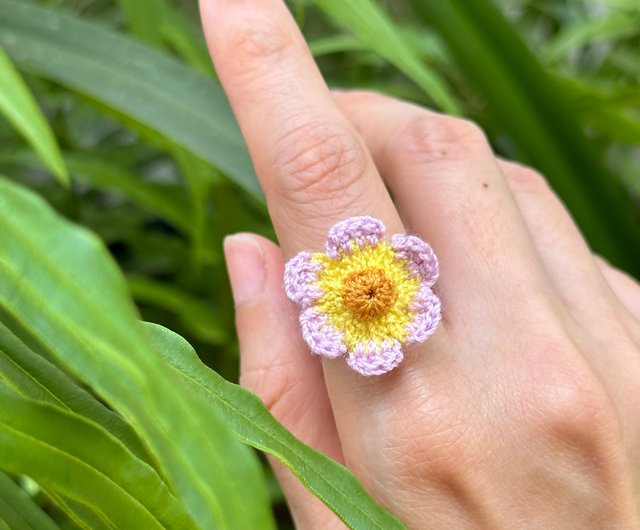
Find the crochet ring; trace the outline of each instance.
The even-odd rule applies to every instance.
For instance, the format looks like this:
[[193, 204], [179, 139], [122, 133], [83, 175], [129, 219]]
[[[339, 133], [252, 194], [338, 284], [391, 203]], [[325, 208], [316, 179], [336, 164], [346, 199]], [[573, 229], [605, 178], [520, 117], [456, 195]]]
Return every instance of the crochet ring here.
[[284, 282], [287, 296], [301, 308], [300, 321], [302, 335], [312, 352], [320, 356], [333, 359], [346, 356], [347, 364], [358, 373], [366, 376], [381, 375], [397, 367], [403, 360], [403, 345], [422, 343], [435, 332], [441, 318], [441, 303], [432, 289], [438, 277], [438, 263], [436, 255], [428, 244], [414, 235], [398, 234], [392, 236], [390, 242], [383, 240], [386, 228], [380, 220], [367, 216], [357, 216], [338, 222], [329, 231], [326, 244], [326, 253], [301, 252], [288, 261], [285, 267]]

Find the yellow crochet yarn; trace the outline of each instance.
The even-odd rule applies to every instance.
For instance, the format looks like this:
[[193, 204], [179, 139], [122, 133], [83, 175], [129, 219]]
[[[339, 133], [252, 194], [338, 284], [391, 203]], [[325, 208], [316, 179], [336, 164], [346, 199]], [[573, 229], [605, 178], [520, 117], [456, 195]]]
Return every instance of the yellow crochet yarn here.
[[[355, 348], [356, 344], [393, 338], [403, 342], [407, 334], [406, 327], [413, 317], [409, 305], [420, 285], [420, 278], [411, 276], [405, 262], [395, 257], [392, 247], [384, 241], [374, 246], [367, 246], [361, 249], [354, 242], [351, 254], [344, 254], [340, 260], [333, 260], [321, 253], [314, 254], [313, 259], [323, 264], [316, 286], [320, 288], [324, 294], [318, 302], [317, 309], [327, 315], [330, 323], [345, 334], [344, 341], [348, 348]], [[358, 281], [362, 278], [372, 278], [380, 288], [381, 301], [372, 310], [367, 307], [357, 311], [353, 302], [353, 285], [359, 286]]]

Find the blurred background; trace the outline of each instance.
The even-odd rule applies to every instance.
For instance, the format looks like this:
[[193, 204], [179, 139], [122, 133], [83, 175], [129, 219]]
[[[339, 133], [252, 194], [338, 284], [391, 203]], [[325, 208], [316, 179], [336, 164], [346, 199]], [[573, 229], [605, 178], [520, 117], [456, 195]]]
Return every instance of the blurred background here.
[[[0, 74], [0, 174], [41, 193], [61, 214], [99, 234], [121, 266], [144, 319], [170, 327], [191, 342], [205, 362], [230, 380], [237, 380], [237, 345], [233, 327], [233, 311], [222, 255], [222, 238], [229, 233], [247, 230], [274, 237], [246, 150], [213, 70], [204, 43], [195, 0], [0, 0], [0, 47], [6, 54]], [[388, 0], [297, 0], [288, 3], [331, 87], [372, 89], [475, 120], [485, 129], [496, 152], [540, 169], [569, 207], [595, 251], [631, 273], [640, 276], [640, 3], [636, 0]], [[2, 98], [3, 77], [11, 68], [19, 73], [47, 120], [37, 135], [11, 114], [11, 102]], [[286, 510], [275, 485], [272, 498], [286, 527]]]

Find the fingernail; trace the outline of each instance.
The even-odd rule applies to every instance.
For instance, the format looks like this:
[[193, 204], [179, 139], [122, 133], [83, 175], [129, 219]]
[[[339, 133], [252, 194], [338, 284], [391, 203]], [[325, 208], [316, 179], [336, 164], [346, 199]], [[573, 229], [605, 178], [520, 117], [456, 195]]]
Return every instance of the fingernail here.
[[264, 289], [265, 277], [265, 264], [262, 251], [258, 244], [250, 234], [240, 233], [225, 237], [223, 247], [235, 305], [251, 303], [258, 301]]

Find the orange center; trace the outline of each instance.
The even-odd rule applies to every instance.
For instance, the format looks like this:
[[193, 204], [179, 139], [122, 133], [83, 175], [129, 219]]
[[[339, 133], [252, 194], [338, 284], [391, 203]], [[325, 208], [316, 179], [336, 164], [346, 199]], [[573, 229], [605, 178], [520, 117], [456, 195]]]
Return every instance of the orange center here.
[[394, 283], [387, 278], [383, 270], [377, 269], [367, 269], [350, 273], [344, 281], [342, 293], [342, 297], [345, 304], [360, 320], [373, 320], [387, 312], [396, 300], [397, 294]]

